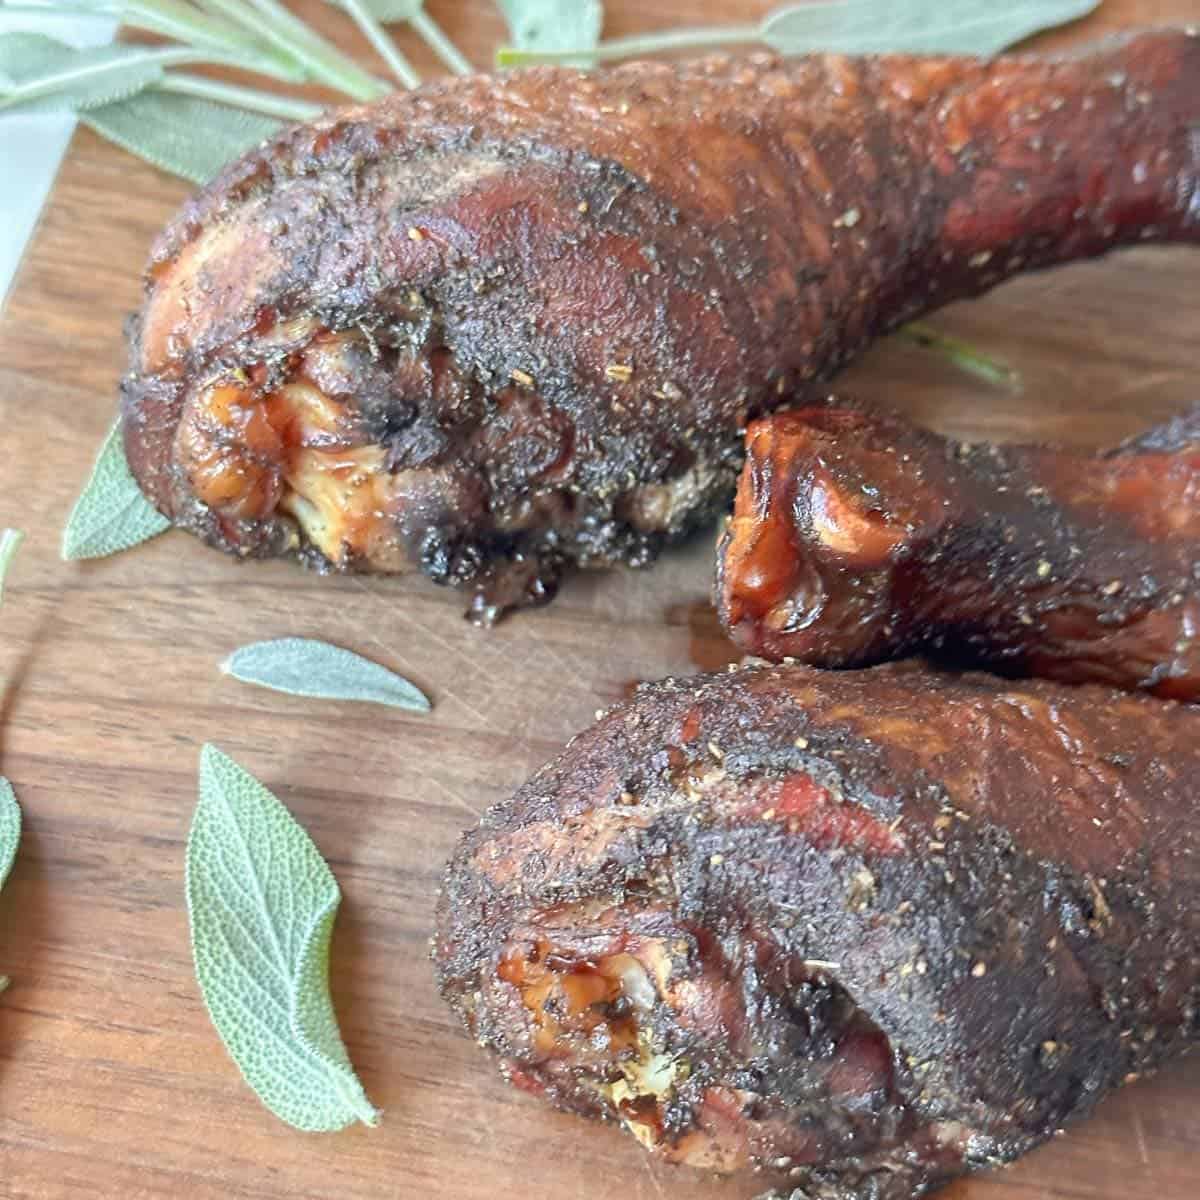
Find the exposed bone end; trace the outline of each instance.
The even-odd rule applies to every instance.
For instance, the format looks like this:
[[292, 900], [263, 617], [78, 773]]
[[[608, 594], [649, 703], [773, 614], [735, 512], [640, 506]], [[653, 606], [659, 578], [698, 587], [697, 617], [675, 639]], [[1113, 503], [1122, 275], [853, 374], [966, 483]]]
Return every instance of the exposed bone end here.
[[838, 556], [845, 567], [866, 570], [884, 565], [905, 541], [905, 530], [889, 521], [882, 511], [871, 508], [839, 486], [827, 471], [815, 472], [810, 496], [812, 529], [815, 537], [826, 550]]
[[[320, 335], [305, 349], [288, 382], [270, 388], [265, 366], [229, 375], [203, 388], [188, 402], [176, 435], [175, 452], [197, 498], [221, 517], [244, 521], [265, 521], [282, 514], [294, 521], [306, 542], [337, 568], [362, 563], [377, 571], [397, 572], [407, 569], [410, 561], [395, 522], [397, 479], [388, 471], [386, 448], [369, 440], [356, 407], [326, 393], [310, 380], [313, 375], [336, 378], [337, 365], [357, 348], [361, 334]], [[288, 339], [315, 335], [312, 320], [278, 326], [278, 336]]]

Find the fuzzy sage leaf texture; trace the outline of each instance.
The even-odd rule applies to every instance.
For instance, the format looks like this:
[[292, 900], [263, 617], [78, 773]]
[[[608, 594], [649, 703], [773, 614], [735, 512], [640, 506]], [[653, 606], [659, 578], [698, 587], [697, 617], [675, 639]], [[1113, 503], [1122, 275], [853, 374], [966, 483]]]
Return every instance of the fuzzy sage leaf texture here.
[[121, 102], [82, 113], [81, 119], [101, 135], [162, 169], [201, 185], [208, 182], [231, 160], [267, 139], [282, 126], [277, 120], [191, 96], [170, 94], [155, 91], [143, 93]]
[[806, 3], [784, 7], [768, 15], [761, 25], [761, 39], [777, 51], [789, 55], [818, 51], [852, 53], [892, 53], [993, 55], [1034, 33], [1075, 20], [1096, 10], [1102, 0], [961, 0], [928, 0], [900, 4], [893, 0], [832, 0], [824, 3]]
[[183, 48], [113, 45], [76, 49], [45, 35], [19, 32], [0, 35], [0, 110], [19, 112], [82, 110], [118, 101], [139, 92], [162, 78], [165, 65], [196, 60], [199, 56]]
[[579, 64], [590, 65], [593, 60], [589, 53], [599, 42], [604, 19], [603, 6], [598, 0], [497, 0], [512, 34], [513, 46], [520, 50], [542, 52], [573, 51]]
[[221, 664], [222, 671], [241, 681], [293, 695], [323, 699], [369, 702], [421, 713], [430, 712], [431, 705], [427, 697], [409, 681], [378, 664], [347, 650], [318, 640], [299, 638], [284, 638], [256, 643], [240, 648]]
[[21, 810], [12, 786], [4, 777], [0, 776], [0, 889], [4, 886], [13, 866], [20, 840], [22, 825]]
[[140, 491], [126, 463], [119, 421], [106, 436], [90, 478], [71, 513], [64, 531], [61, 551], [63, 559], [69, 561], [102, 557], [127, 549], [151, 538], [166, 530], [171, 523], [155, 509]]
[[244, 1078], [267, 1108], [293, 1127], [310, 1132], [333, 1132], [358, 1121], [374, 1126], [380, 1119], [356, 1076], [340, 1034], [329, 989], [329, 955], [335, 916], [342, 897], [335, 878], [308, 835], [270, 791], [216, 747], [206, 744], [201, 753], [198, 803], [187, 847], [187, 899], [196, 974], [213, 1025]]
[[4, 583], [16, 553], [24, 539], [24, 535], [21, 531], [13, 529], [4, 529], [0, 534], [0, 603], [3, 599]]

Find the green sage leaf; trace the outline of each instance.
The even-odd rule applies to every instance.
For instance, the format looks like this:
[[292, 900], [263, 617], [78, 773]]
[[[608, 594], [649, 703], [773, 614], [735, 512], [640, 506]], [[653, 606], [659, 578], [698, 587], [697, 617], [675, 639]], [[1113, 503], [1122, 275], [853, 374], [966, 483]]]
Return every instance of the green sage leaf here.
[[164, 93], [154, 90], [82, 114], [82, 120], [101, 135], [164, 170], [200, 185], [208, 182], [229, 162], [274, 134], [282, 126], [279, 121], [190, 96]]
[[[592, 61], [611, 61], [660, 53], [742, 45], [762, 41], [786, 56], [811, 52], [870, 53], [938, 53], [990, 56], [1032, 34], [1070, 22], [1097, 9], [1104, 0], [1014, 0], [1007, 4], [986, 0], [832, 0], [813, 0], [776, 9], [757, 24], [683, 28], [592, 43]], [[500, 49], [497, 60], [500, 66], [516, 66], [545, 61], [568, 62], [576, 52], [570, 45], [546, 43], [534, 47]]]
[[24, 535], [21, 531], [13, 529], [5, 529], [0, 534], [0, 603], [3, 599], [3, 591], [5, 579], [18, 549], [24, 539]]
[[853, 54], [892, 53], [993, 55], [1034, 33], [1072, 21], [1095, 10], [1103, 0], [1009, 0], [1005, 4], [990, 0], [925, 0], [901, 4], [893, 0], [832, 0], [822, 3], [804, 3], [785, 7], [768, 14], [761, 26], [761, 39], [780, 53], [791, 55], [814, 51], [840, 52]]
[[12, 787], [8, 780], [0, 775], [0, 890], [4, 886], [14, 863], [20, 839], [22, 824], [21, 810]]
[[63, 559], [69, 561], [102, 557], [122, 551], [158, 535], [169, 527], [170, 521], [158, 512], [142, 494], [130, 471], [125, 457], [119, 420], [106, 437], [87, 485], [72, 511], [64, 531], [61, 551]]
[[515, 48], [537, 52], [578, 51], [578, 56], [570, 61], [589, 66], [594, 61], [589, 53], [599, 42], [604, 19], [603, 4], [597, 0], [498, 0], [510, 30]]
[[285, 638], [252, 644], [239, 649], [221, 664], [221, 670], [241, 681], [294, 695], [324, 699], [370, 702], [417, 712], [429, 712], [432, 706], [426, 696], [409, 681], [378, 664], [349, 651], [318, 640], [298, 638]]
[[340, 893], [336, 880], [307, 834], [272, 793], [220, 750], [206, 744], [201, 753], [198, 803], [188, 843], [186, 889], [196, 974], [213, 1024], [248, 1085], [274, 1114], [298, 1129], [330, 1133], [358, 1120], [373, 1126], [379, 1119], [354, 1072], [339, 1031], [329, 989], [329, 950]]
[[201, 57], [184, 47], [153, 47], [119, 44], [77, 49], [46, 35], [27, 33], [0, 34], [0, 70], [11, 82], [0, 88], [0, 110], [14, 112], [79, 111], [110, 103], [137, 93], [162, 77], [164, 66]]

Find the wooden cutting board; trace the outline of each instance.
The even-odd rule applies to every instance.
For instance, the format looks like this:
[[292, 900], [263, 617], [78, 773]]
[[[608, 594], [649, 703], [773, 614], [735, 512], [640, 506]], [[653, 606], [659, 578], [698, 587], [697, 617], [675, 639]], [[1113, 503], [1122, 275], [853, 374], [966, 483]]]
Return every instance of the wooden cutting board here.
[[[708, 607], [711, 537], [666, 557], [655, 570], [573, 580], [553, 606], [481, 633], [461, 620], [461, 598], [419, 579], [330, 581], [281, 564], [240, 566], [176, 532], [115, 559], [72, 566], [58, 561], [59, 532], [114, 410], [115, 383], [123, 364], [122, 319], [139, 301], [139, 274], [149, 242], [188, 188], [82, 131], [77, 136], [0, 327], [0, 523], [28, 531], [0, 615], [0, 766], [22, 798], [28, 824], [17, 868], [0, 901], [0, 969], [15, 981], [0, 1001], [0, 1197], [334, 1198], [433, 1197], [462, 1200], [533, 1195], [560, 1200], [742, 1200], [760, 1190], [756, 1180], [718, 1181], [651, 1162], [627, 1136], [552, 1112], [507, 1088], [437, 999], [425, 951], [439, 872], [459, 833], [636, 680], [719, 666], [732, 658]], [[198, 747], [211, 739], [269, 784], [309, 830], [339, 876], [346, 897], [335, 940], [333, 988], [349, 1050], [385, 1123], [332, 1136], [300, 1136], [269, 1116], [242, 1083], [208, 1022], [192, 975], [183, 892], [183, 849], [195, 798]], [[945, 431], [1000, 438], [1033, 434], [1086, 443], [1111, 442], [1196, 401], [1200, 256], [1178, 250], [1144, 250], [1016, 283], [985, 300], [948, 310], [937, 322], [1020, 368], [1026, 385], [1017, 397], [989, 390], [931, 355], [895, 342], [878, 347], [844, 384], [903, 407]], [[1200, 1061], [1186, 1061], [1122, 1091], [1092, 1120], [1009, 1170], [951, 1188], [952, 1200], [1190, 1200], [1200, 1194]], [[223, 679], [215, 665], [238, 644], [288, 633], [324, 637], [364, 652], [414, 678], [437, 701], [426, 718], [266, 694]], [[688, 22], [749, 19], [767, 10], [767, 0], [611, 1], [610, 34]], [[1103, 13], [1047, 45], [1134, 23], [1200, 21], [1200, 0], [1108, 0]], [[490, 2], [430, 3], [432, 13], [481, 66], [503, 31]], [[351, 28], [319, 0], [303, 0], [302, 11], [359, 53]]]

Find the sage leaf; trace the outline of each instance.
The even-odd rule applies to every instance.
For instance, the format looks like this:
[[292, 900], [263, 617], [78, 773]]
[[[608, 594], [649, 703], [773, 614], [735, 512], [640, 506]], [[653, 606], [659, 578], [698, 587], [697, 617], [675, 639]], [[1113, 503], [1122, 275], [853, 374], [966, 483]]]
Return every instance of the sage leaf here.
[[338, 1028], [329, 988], [329, 953], [335, 917], [341, 898], [337, 882], [312, 841], [277, 798], [245, 770], [211, 744], [201, 750], [198, 802], [187, 847], [186, 889], [195, 969], [204, 1000], [217, 1033], [247, 1082], [267, 1108], [290, 1125], [308, 1132], [333, 1132], [358, 1120], [374, 1126], [379, 1117], [356, 1077]]
[[349, 651], [318, 640], [298, 638], [285, 638], [251, 644], [236, 651], [220, 665], [222, 671], [241, 681], [294, 695], [323, 699], [370, 702], [417, 712], [429, 712], [432, 706], [426, 696], [409, 681], [378, 664]]
[[81, 119], [98, 133], [154, 165], [197, 184], [207, 183], [230, 161], [267, 139], [282, 126], [279, 121], [190, 96], [148, 91], [117, 103], [90, 110]]
[[594, 60], [589, 52], [598, 44], [604, 20], [603, 5], [599, 0], [498, 0], [517, 49], [538, 52], [574, 51], [578, 53], [569, 61], [582, 65], [591, 65]]
[[961, 54], [990, 56], [1036, 32], [1067, 23], [1095, 11], [1103, 0], [972, 0], [925, 0], [899, 4], [893, 0], [832, 0], [828, 2], [791, 5], [770, 13], [761, 24], [761, 39], [783, 55], [820, 51], [860, 54], [870, 53]]
[[88, 482], [70, 514], [63, 536], [61, 553], [64, 560], [70, 561], [102, 557], [122, 551], [158, 535], [169, 527], [170, 521], [158, 512], [142, 494], [128, 467], [125, 457], [119, 420], [106, 437]]
[[2, 889], [11, 871], [16, 855], [20, 839], [22, 823], [21, 810], [12, 787], [8, 780], [0, 775], [0, 889]]
[[[588, 44], [592, 61], [610, 61], [676, 51], [686, 51], [763, 42], [785, 56], [811, 52], [870, 53], [938, 53], [989, 56], [1037, 32], [1070, 22], [1097, 9], [1104, 0], [1012, 0], [1008, 4], [987, 0], [853, 0], [816, 0], [777, 8], [757, 24], [682, 28]], [[500, 66], [515, 66], [544, 61], [571, 62], [576, 50], [552, 37], [536, 46], [500, 49], [497, 60]], [[515, 2], [515, 8], [554, 7], [531, 0], [531, 5]]]
[[184, 47], [151, 47], [119, 44], [78, 49], [42, 34], [11, 33], [0, 35], [0, 69], [9, 81], [0, 90], [0, 110], [16, 112], [78, 111], [112, 102], [139, 92], [162, 77], [164, 66], [204, 57]]
[[13, 529], [5, 529], [0, 534], [0, 603], [3, 599], [3, 591], [5, 579], [18, 549], [24, 539], [24, 535], [21, 531]]

